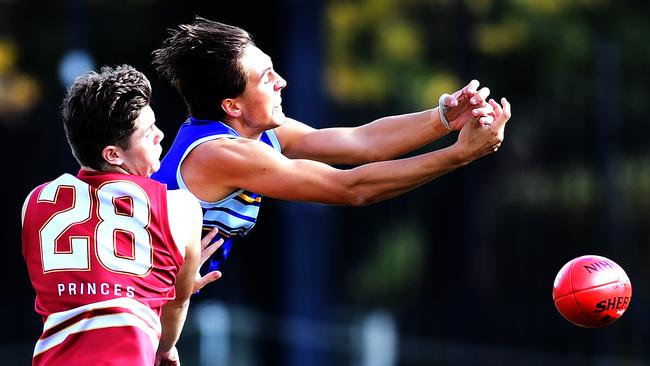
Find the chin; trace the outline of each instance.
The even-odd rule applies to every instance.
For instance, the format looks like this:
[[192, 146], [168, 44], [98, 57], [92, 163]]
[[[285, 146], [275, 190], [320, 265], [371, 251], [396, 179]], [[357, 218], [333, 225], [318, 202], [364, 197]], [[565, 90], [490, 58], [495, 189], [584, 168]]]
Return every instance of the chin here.
[[272, 119], [273, 122], [275, 126], [273, 127], [278, 127], [283, 125], [285, 122], [286, 116], [284, 115], [285, 114], [281, 112], [276, 114], [275, 114]]
[[160, 163], [159, 163], [151, 166], [147, 169], [145, 174], [142, 176], [149, 177], [159, 170], [160, 166]]

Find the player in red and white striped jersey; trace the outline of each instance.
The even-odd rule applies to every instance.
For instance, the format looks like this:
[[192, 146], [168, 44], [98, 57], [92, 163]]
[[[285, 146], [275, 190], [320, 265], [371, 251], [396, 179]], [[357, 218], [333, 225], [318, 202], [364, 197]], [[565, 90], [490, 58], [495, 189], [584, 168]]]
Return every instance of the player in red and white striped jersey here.
[[167, 191], [166, 186], [146, 178], [158, 169], [163, 134], [155, 125], [155, 116], [149, 105], [151, 94], [150, 84], [144, 75], [129, 66], [104, 68], [101, 73], [89, 73], [78, 78], [69, 90], [64, 103], [63, 119], [67, 137], [81, 168], [76, 176], [65, 174], [34, 189], [27, 198], [23, 207], [22, 251], [36, 295], [35, 309], [44, 320], [44, 331], [34, 347], [33, 365], [129, 365], [180, 364], [175, 346], [183, 326], [191, 293], [221, 276], [216, 273], [197, 279], [201, 253], [201, 210], [196, 199], [186, 191]]

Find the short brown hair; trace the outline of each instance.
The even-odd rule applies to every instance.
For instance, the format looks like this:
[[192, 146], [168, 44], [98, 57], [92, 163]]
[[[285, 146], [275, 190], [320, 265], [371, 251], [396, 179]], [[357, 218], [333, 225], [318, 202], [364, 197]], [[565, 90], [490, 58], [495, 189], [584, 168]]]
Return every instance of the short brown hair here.
[[135, 121], [144, 107], [150, 104], [151, 96], [151, 85], [145, 75], [128, 65], [123, 65], [115, 68], [103, 67], [100, 73], [90, 72], [78, 77], [68, 90], [62, 108], [62, 114], [65, 132], [73, 154], [80, 164], [101, 171], [105, 162], [102, 156], [102, 151], [106, 146], [115, 145], [125, 149], [129, 149], [129, 139], [135, 130]]
[[213, 21], [197, 16], [193, 24], [181, 24], [177, 30], [170, 30], [170, 35], [164, 42], [162, 48], [153, 51], [153, 63], [160, 75], [170, 81], [183, 97], [192, 116], [203, 119], [221, 120], [225, 114], [219, 105], [223, 99], [236, 97], [242, 94], [246, 86], [247, 76], [240, 61], [247, 47], [255, 44], [248, 32], [238, 27]]

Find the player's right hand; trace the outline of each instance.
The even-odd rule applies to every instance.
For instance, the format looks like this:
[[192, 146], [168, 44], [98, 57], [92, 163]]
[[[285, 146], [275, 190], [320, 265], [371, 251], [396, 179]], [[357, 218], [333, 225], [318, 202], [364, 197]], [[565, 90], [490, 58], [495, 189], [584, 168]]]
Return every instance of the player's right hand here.
[[511, 107], [508, 101], [502, 97], [500, 106], [495, 100], [490, 100], [489, 103], [493, 110], [490, 115], [495, 121], [490, 124], [485, 124], [475, 121], [466, 124], [461, 131], [454, 148], [460, 149], [459, 155], [465, 157], [468, 162], [490, 153], [497, 151], [503, 141], [506, 122], [511, 118]]
[[478, 80], [472, 80], [463, 88], [450, 95], [445, 93], [443, 96], [444, 114], [453, 130], [461, 130], [466, 123], [476, 118], [483, 124], [488, 124], [492, 122], [490, 115], [492, 108], [486, 101], [490, 93], [490, 89], [486, 87], [479, 88], [480, 84]]
[[[223, 243], [223, 238], [211, 244], [211, 242], [218, 232], [218, 228], [214, 227], [201, 241], [201, 255], [199, 269], [207, 260]], [[219, 271], [212, 271], [203, 276], [198, 271], [197, 273], [193, 289], [193, 293], [197, 292], [209, 283], [213, 282], [222, 277], [222, 273]]]

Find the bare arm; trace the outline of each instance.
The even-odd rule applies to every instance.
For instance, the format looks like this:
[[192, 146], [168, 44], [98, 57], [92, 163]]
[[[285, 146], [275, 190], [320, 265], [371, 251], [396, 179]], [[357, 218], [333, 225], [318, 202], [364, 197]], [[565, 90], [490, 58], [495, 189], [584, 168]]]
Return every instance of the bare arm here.
[[308, 159], [330, 164], [348, 164], [353, 165], [385, 160], [397, 157], [423, 146], [449, 133], [442, 124], [431, 121], [431, 110], [408, 114], [381, 118], [370, 123], [358, 127], [350, 128], [339, 127], [335, 128], [315, 129], [295, 120], [288, 119], [283, 126], [279, 127], [275, 131], [283, 145], [283, 152], [287, 157], [295, 159]]
[[[235, 189], [241, 188], [279, 199], [314, 202], [330, 204], [361, 205], [376, 202], [401, 194], [493, 151], [503, 138], [502, 131], [509, 116], [509, 105], [493, 127], [484, 126], [475, 121], [467, 123], [459, 135], [458, 141], [451, 147], [405, 159], [371, 163], [348, 170], [341, 170], [316, 161], [304, 159], [290, 159], [278, 153], [263, 143], [247, 139], [221, 139], [205, 143], [195, 148], [184, 163], [183, 172], [189, 187], [198, 197], [207, 200], [216, 200]], [[201, 174], [191, 174], [200, 170]]]
[[[290, 158], [301, 158], [315, 160], [330, 164], [358, 164], [392, 159], [414, 150], [440, 138], [450, 132], [441, 124], [437, 107], [419, 112], [380, 118], [370, 123], [355, 128], [329, 128], [317, 130], [295, 120], [287, 119], [286, 123], [275, 130], [283, 147], [283, 153]], [[452, 127], [459, 129], [468, 121], [477, 116], [484, 116], [491, 112], [491, 107], [484, 102], [489, 94], [489, 89], [484, 88], [477, 92], [478, 81], [472, 81], [467, 86], [446, 98], [445, 105], [450, 106], [450, 112], [458, 112]], [[456, 108], [461, 97], [468, 102], [469, 108]]]
[[174, 364], [174, 357], [178, 357], [175, 346], [180, 336], [186, 317], [189, 305], [189, 299], [194, 287], [196, 274], [198, 272], [200, 260], [202, 215], [198, 202], [189, 192], [182, 190], [168, 191], [168, 203], [169, 219], [173, 237], [184, 256], [184, 262], [177, 276], [175, 285], [176, 297], [164, 305], [161, 313], [162, 332], [157, 354], [157, 360], [165, 360]]

